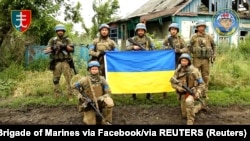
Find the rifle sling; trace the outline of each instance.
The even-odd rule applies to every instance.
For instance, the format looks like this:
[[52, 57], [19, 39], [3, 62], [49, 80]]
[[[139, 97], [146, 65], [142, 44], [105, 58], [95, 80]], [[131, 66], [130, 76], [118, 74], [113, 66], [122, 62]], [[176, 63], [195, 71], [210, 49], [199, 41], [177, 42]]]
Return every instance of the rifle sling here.
[[87, 76], [87, 80], [88, 80], [91, 91], [91, 92], [93, 96], [94, 101], [97, 109], [98, 109], [98, 113], [99, 111], [99, 107], [96, 97], [93, 87], [92, 83], [89, 76], [88, 78]]

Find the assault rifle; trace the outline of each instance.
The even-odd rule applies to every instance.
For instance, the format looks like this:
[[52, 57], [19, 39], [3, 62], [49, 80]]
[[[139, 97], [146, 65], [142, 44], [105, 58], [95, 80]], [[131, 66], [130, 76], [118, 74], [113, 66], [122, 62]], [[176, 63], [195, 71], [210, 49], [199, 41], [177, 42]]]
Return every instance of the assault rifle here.
[[140, 44], [135, 41], [131, 38], [129, 38], [128, 41], [134, 45], [139, 46], [142, 50], [146, 50], [145, 47], [144, 47]]
[[74, 72], [74, 74], [78, 74], [76, 69], [74, 63], [73, 59], [70, 59], [68, 62], [70, 66], [70, 68], [72, 68]]
[[88, 105], [92, 107], [90, 108], [93, 108], [97, 115], [97, 116], [101, 117], [101, 119], [105, 121], [107, 125], [112, 125], [110, 121], [106, 120], [105, 118], [96, 106], [92, 99], [90, 98], [88, 97], [90, 96], [86, 96], [88, 95], [83, 92], [81, 93], [84, 98], [85, 98], [87, 105], [88, 107]]
[[[180, 86], [189, 94], [192, 94], [190, 95], [195, 96], [195, 94], [190, 88], [186, 86], [181, 84], [176, 78], [172, 77], [171, 79], [171, 83], [172, 82], [179, 85]], [[200, 103], [201, 101], [201, 104], [207, 108], [208, 108], [205, 103], [204, 101], [199, 98], [197, 99]]]

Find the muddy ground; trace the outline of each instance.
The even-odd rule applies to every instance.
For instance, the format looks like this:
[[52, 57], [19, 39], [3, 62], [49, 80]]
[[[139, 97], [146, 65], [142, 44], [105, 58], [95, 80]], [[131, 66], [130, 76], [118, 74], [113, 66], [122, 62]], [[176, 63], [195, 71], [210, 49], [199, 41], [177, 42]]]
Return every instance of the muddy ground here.
[[[82, 114], [78, 112], [76, 106], [58, 106], [56, 107], [32, 107], [19, 109], [15, 109], [1, 108], [0, 113], [0, 124], [6, 124], [31, 125], [36, 124], [40, 125], [44, 124], [55, 125], [82, 125]], [[127, 106], [115, 106], [113, 114], [113, 124], [120, 125], [186, 125], [186, 120], [181, 118], [180, 109], [179, 107], [170, 107], [161, 105], [141, 106], [136, 106], [131, 105]], [[230, 106], [228, 107], [210, 107], [210, 111], [208, 112], [201, 111], [196, 117], [195, 125], [250, 125], [250, 106]]]

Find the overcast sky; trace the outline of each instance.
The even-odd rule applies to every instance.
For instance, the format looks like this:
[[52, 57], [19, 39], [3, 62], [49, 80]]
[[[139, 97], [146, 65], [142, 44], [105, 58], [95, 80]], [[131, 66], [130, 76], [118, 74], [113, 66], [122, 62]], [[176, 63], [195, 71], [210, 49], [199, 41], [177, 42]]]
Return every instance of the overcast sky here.
[[[148, 0], [119, 0], [120, 8], [118, 14], [123, 17], [133, 12], [137, 9], [140, 8], [141, 5], [145, 4]], [[82, 5], [82, 10], [81, 14], [84, 19], [84, 21], [87, 27], [91, 27], [92, 23], [91, 24], [91, 19], [94, 14], [92, 8], [92, 6], [93, 0], [78, 0]], [[79, 29], [80, 25], [75, 25], [75, 29]], [[69, 0], [76, 4], [77, 1], [75, 0]], [[62, 20], [63, 18], [64, 17], [59, 17], [59, 20]], [[104, 0], [99, 0], [102, 1]]]

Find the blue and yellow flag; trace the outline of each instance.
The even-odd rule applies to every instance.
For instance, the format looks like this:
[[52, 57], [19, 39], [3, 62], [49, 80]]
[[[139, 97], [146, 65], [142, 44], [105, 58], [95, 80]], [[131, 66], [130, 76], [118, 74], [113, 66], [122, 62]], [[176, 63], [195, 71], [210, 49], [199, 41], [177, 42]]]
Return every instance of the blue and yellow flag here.
[[157, 50], [153, 51], [127, 51], [113, 52], [115, 51], [106, 52], [105, 58], [106, 74], [107, 80], [110, 86], [111, 90], [113, 94], [129, 94], [134, 93], [138, 94], [153, 93], [170, 92], [175, 90], [171, 86], [170, 82], [170, 78], [173, 76], [175, 68], [175, 54], [174, 50]]

